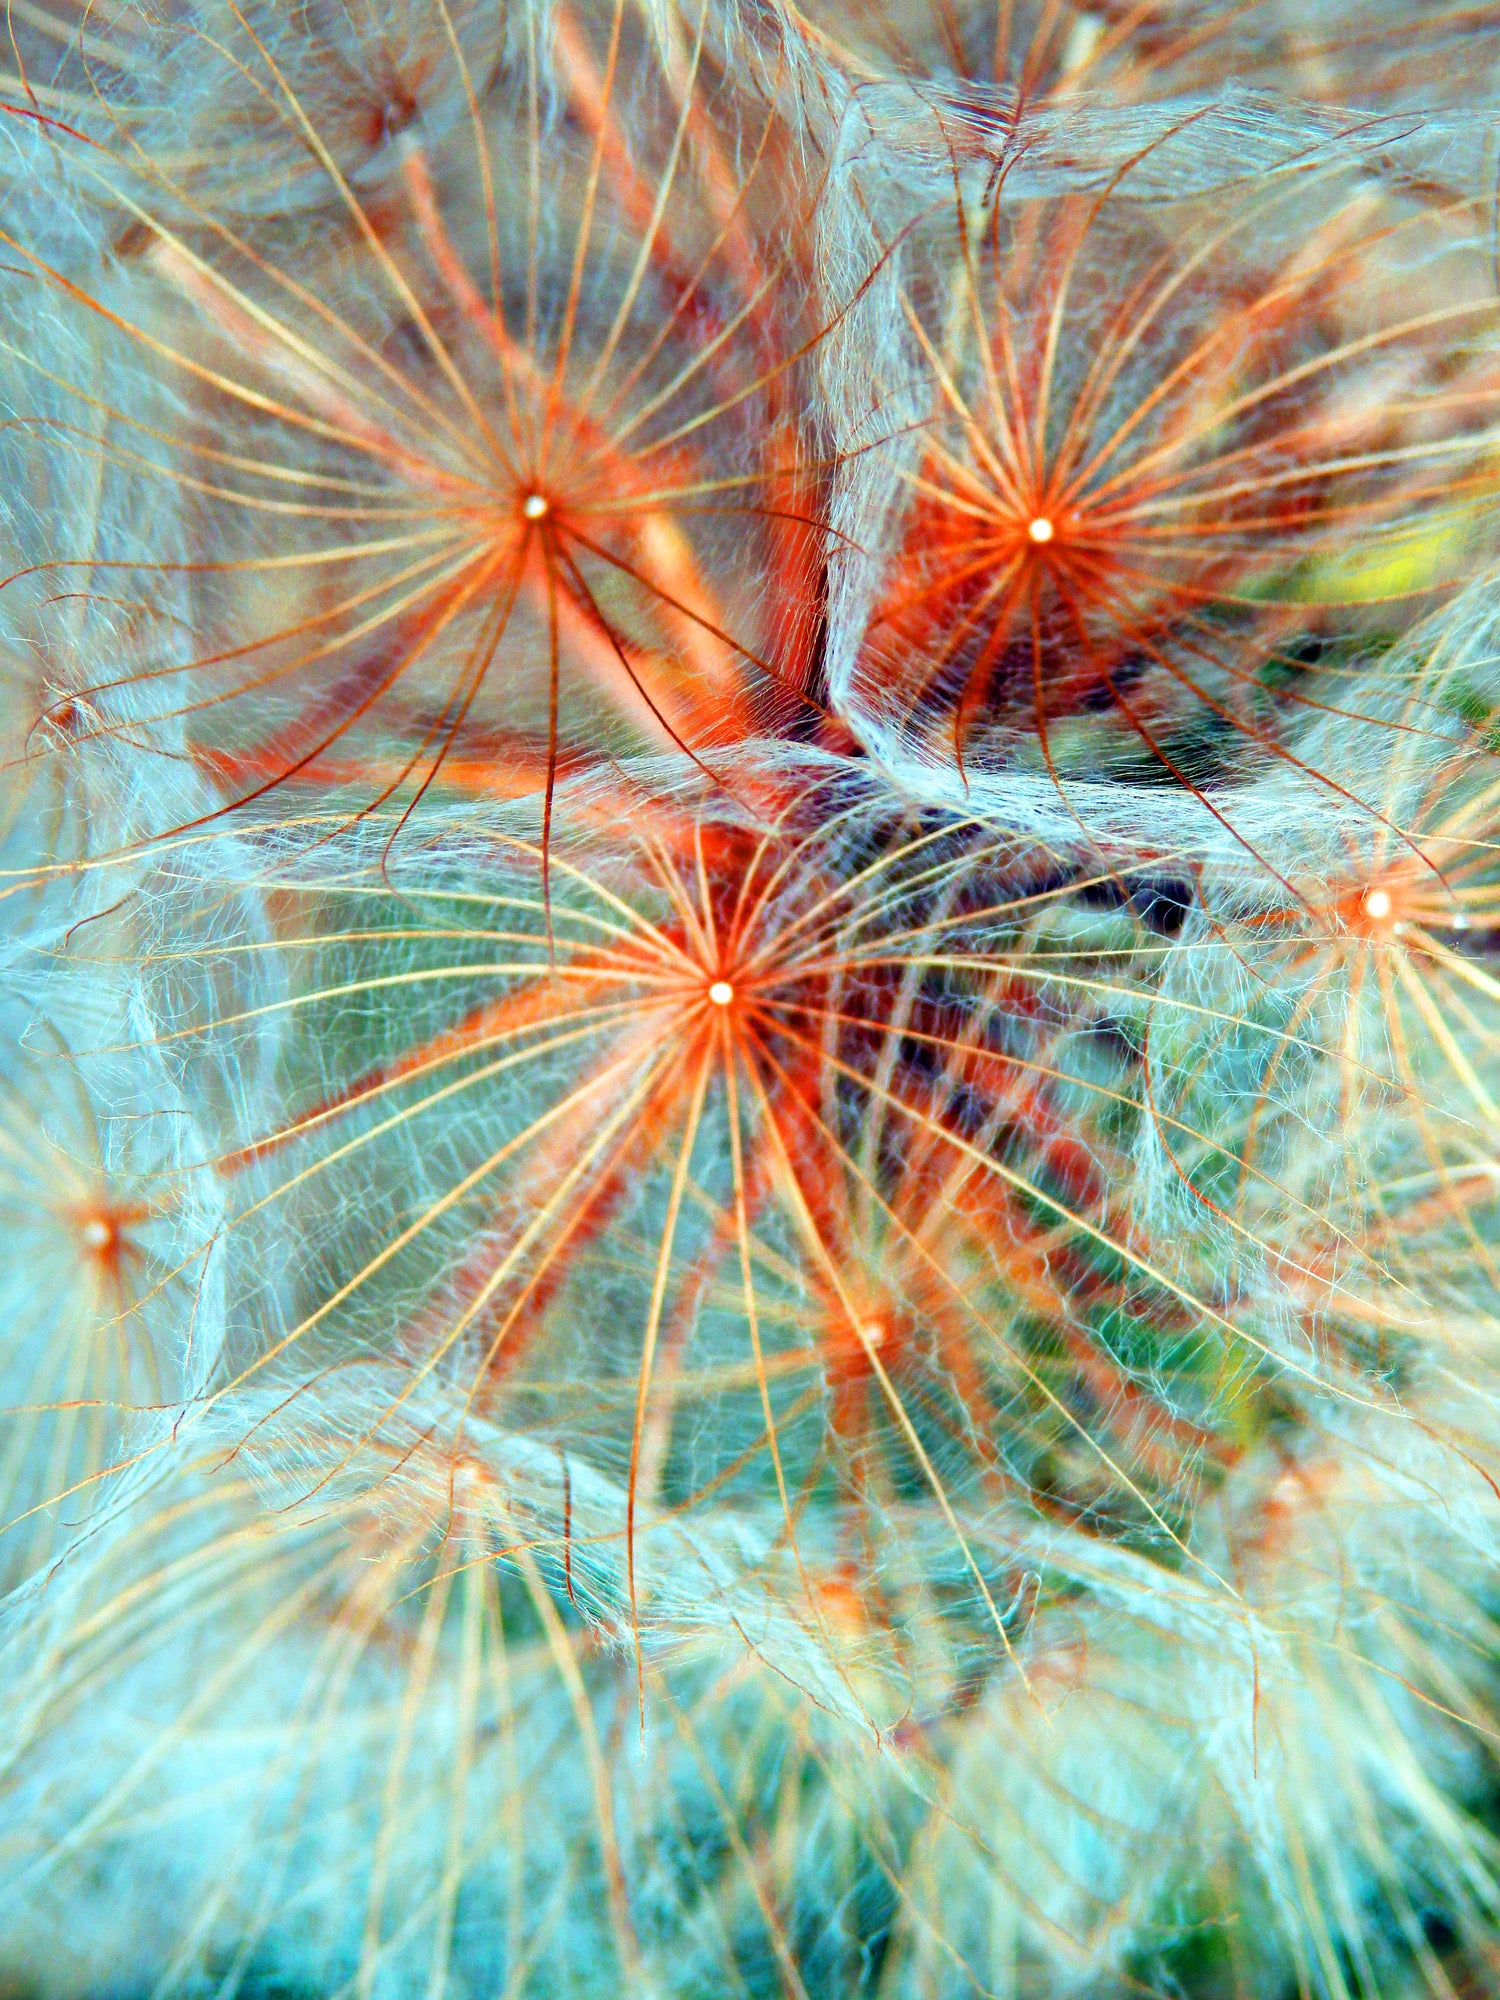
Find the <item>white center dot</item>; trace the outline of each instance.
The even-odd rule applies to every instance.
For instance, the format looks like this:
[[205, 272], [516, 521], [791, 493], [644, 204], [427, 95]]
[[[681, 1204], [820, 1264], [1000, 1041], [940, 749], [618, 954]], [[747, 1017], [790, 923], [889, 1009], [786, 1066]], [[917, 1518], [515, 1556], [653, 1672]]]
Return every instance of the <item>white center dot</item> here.
[[1054, 538], [1055, 530], [1053, 522], [1048, 517], [1040, 516], [1030, 520], [1028, 534], [1033, 543], [1040, 545], [1048, 543]]
[[92, 1218], [84, 1222], [81, 1233], [83, 1242], [86, 1248], [92, 1251], [101, 1251], [109, 1247], [114, 1239], [115, 1231], [109, 1222], [101, 1218]]
[[717, 980], [708, 987], [708, 998], [712, 1004], [721, 1007], [730, 1006], [734, 996], [733, 987], [728, 981]]
[[1392, 900], [1388, 891], [1383, 888], [1377, 888], [1370, 891], [1365, 897], [1363, 906], [1365, 915], [1375, 921], [1382, 921], [1391, 915]]
[[549, 502], [545, 495], [534, 491], [525, 497], [521, 510], [525, 519], [529, 521], [538, 521], [545, 517], [549, 510]]

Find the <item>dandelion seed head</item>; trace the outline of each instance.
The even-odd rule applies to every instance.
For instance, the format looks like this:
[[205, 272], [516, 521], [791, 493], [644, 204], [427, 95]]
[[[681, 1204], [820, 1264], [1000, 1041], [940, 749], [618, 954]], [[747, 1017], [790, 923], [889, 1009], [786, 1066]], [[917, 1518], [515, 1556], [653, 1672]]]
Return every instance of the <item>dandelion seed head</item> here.
[[[188, 1704], [144, 1751], [249, 1867], [164, 1924], [173, 1965], [239, 1962], [207, 1929], [262, 1910], [268, 1978], [308, 1910], [359, 1985], [433, 1993], [580, 1948], [579, 1993], [716, 1988], [715, 1936], [832, 1990], [874, 1853], [894, 1895], [883, 1989], [1152, 1978], [1171, 1911], [1268, 1913], [1192, 1989], [1283, 1990], [1291, 1963], [1364, 1966], [1363, 1912], [1398, 1905], [1442, 1965], [1493, 1921], [1492, 1777], [1471, 1805], [1458, 1729], [1495, 1738], [1493, 1324], [1500, 1200], [1473, 1136], [1493, 1129], [1500, 1001], [1481, 946], [1500, 911], [1494, 714], [1493, 323], [1490, 176], [1419, 109], [1441, 68], [1494, 97], [1473, 4], [1433, 0], [1447, 39], [1386, 0], [1312, 0], [1316, 60], [1280, 0], [1234, 8], [948, 4], [541, 6], [185, 0], [164, 27], [90, 18], [60, 122], [19, 89], [36, 26], [20, 21], [0, 137], [12, 144], [5, 475], [24, 537], [0, 622], [0, 861], [68, 922], [25, 1007], [67, 1007], [66, 1032], [1, 1033], [0, 1590], [72, 1544], [26, 1677], [48, 1785], [88, 1710], [154, 1713], [133, 1661]], [[329, 1889], [285, 1918], [235, 1815], [238, 1755], [264, 1755], [281, 1842]], [[213, 1873], [167, 1809], [168, 1867], [131, 1831], [133, 1879]], [[1399, 128], [1317, 109], [1353, 101], [1349, 46], [1378, 108], [1410, 56]], [[98, 1011], [104, 960], [123, 959], [117, 1016]], [[1335, 1644], [1345, 1598], [1369, 1645]]]

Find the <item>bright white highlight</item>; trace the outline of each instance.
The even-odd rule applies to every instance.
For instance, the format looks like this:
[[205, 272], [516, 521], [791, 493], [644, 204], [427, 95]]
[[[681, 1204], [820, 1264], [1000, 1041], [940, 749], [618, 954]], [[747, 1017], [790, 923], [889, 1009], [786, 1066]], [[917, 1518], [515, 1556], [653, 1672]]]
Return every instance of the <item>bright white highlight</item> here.
[[545, 517], [549, 510], [549, 503], [546, 497], [540, 493], [534, 492], [527, 495], [522, 506], [523, 516], [529, 521], [538, 521]]
[[101, 1251], [106, 1249], [114, 1242], [115, 1230], [109, 1222], [100, 1218], [92, 1218], [84, 1223], [81, 1233], [84, 1246], [91, 1251]]
[[1028, 534], [1033, 543], [1040, 545], [1048, 543], [1054, 538], [1055, 530], [1053, 522], [1049, 518], [1038, 516], [1031, 521], [1028, 528]]
[[723, 980], [718, 980], [709, 985], [708, 994], [709, 1001], [718, 1007], [726, 1007], [731, 1004], [734, 996], [732, 984]]
[[1377, 888], [1370, 891], [1365, 897], [1363, 906], [1365, 914], [1374, 921], [1381, 921], [1389, 917], [1392, 907], [1392, 900], [1388, 891], [1382, 888]]

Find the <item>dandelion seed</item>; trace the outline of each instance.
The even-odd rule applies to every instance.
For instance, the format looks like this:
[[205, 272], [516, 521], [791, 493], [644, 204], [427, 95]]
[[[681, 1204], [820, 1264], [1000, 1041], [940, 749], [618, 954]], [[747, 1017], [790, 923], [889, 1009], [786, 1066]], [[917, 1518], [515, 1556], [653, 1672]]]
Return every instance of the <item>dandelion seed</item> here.
[[[1074, 813], [1110, 811], [1087, 787], [1104, 778], [1133, 788], [1137, 830], [1150, 807], [1138, 794], [1166, 782], [1204, 808], [1198, 823], [1249, 844], [1233, 792], [1273, 768], [1312, 777], [1332, 800], [1368, 803], [1312, 737], [1319, 717], [1356, 713], [1361, 634], [1408, 629], [1481, 572], [1484, 529], [1461, 526], [1494, 478], [1488, 379], [1497, 321], [1464, 202], [1372, 198], [1355, 156], [1331, 141], [1315, 170], [1275, 172], [1220, 193], [1148, 200], [1136, 183], [1183, 133], [1169, 121], [1094, 194], [1031, 190], [1020, 183], [942, 203], [937, 153], [959, 140], [933, 111], [928, 174], [918, 107], [900, 133], [930, 204], [908, 219], [851, 158], [847, 200], [863, 215], [888, 213], [889, 260], [838, 333], [852, 368], [889, 354], [886, 398], [904, 414], [882, 435], [852, 402], [842, 529], [861, 545], [883, 512], [904, 524], [881, 565], [872, 604], [849, 601], [864, 630], [840, 655], [845, 712], [879, 754], [931, 769], [944, 750], [967, 784], [1043, 771]], [[1436, 259], [1453, 282], [1423, 310]], [[1474, 398], [1452, 393], [1453, 367], [1473, 369]]]

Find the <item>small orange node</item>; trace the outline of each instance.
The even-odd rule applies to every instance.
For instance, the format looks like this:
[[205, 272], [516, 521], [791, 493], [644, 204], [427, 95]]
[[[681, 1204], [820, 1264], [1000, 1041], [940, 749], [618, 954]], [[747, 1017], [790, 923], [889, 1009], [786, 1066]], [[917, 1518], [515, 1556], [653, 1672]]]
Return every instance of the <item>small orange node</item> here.
[[102, 1256], [113, 1249], [118, 1239], [117, 1227], [107, 1218], [95, 1216], [84, 1221], [81, 1230], [81, 1237], [85, 1249], [94, 1254]]

